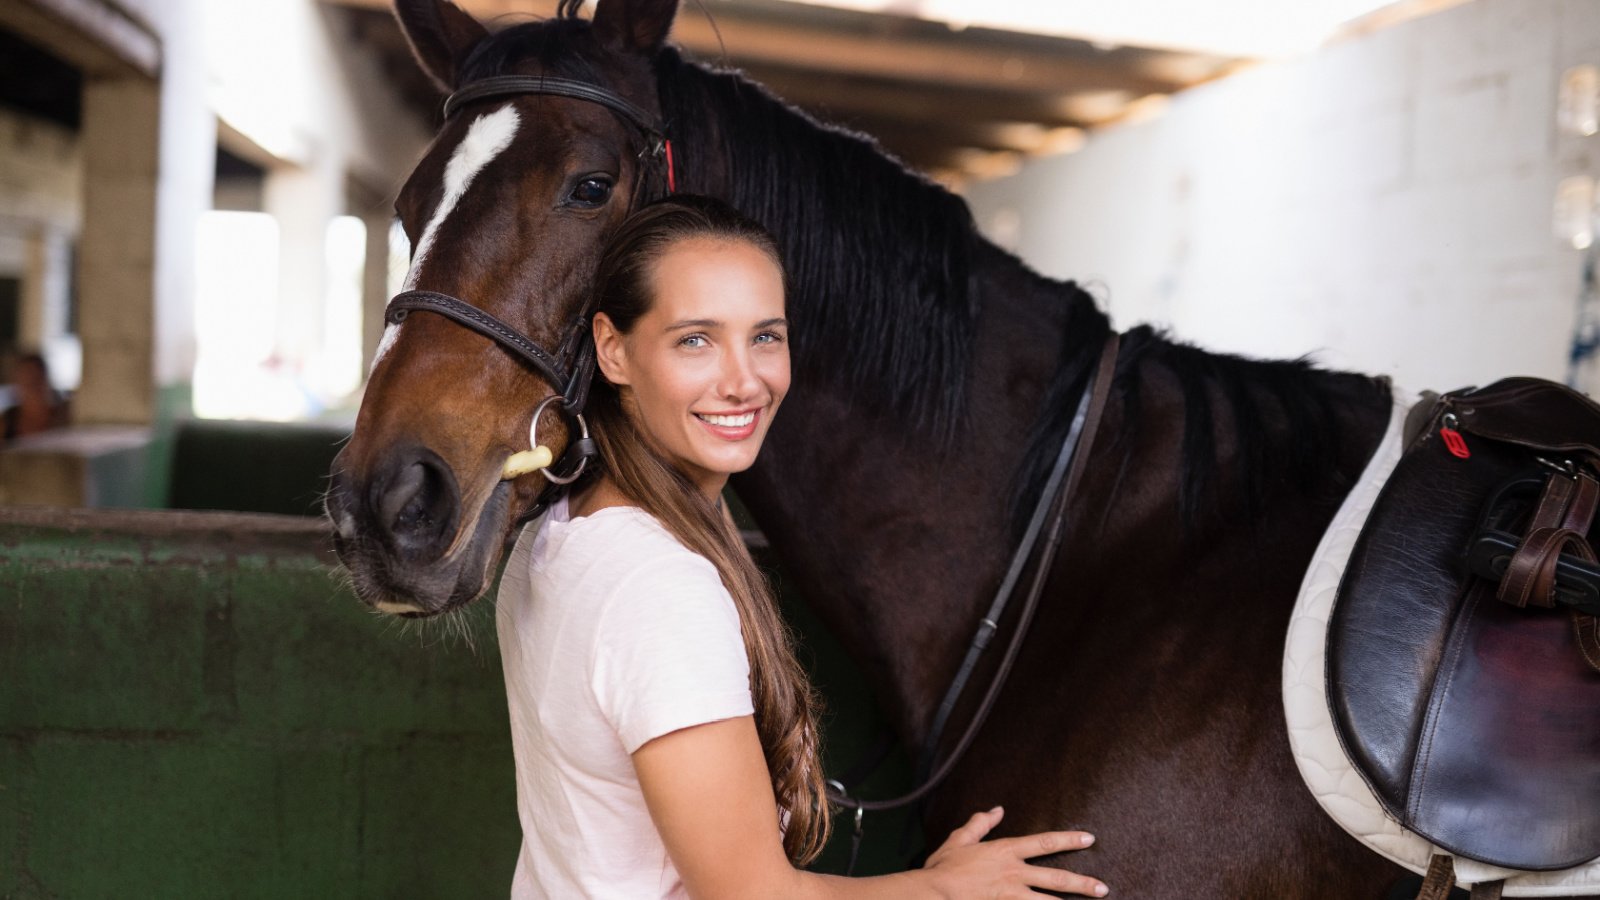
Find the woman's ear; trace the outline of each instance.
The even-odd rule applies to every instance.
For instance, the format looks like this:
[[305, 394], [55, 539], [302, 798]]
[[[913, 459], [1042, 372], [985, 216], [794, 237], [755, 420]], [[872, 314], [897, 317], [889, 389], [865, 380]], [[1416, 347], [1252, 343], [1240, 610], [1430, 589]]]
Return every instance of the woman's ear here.
[[627, 369], [626, 350], [622, 334], [615, 326], [606, 313], [600, 311], [594, 315], [592, 330], [596, 349], [596, 358], [599, 369], [609, 383], [619, 386], [630, 384]]

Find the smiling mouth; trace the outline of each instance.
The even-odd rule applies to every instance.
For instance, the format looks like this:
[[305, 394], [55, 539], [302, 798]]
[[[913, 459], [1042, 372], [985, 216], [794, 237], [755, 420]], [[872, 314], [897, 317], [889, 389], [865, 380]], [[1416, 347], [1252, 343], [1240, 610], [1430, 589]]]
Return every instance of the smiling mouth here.
[[711, 425], [723, 428], [745, 428], [754, 422], [756, 414], [753, 410], [742, 414], [728, 415], [717, 415], [695, 414], [697, 418]]

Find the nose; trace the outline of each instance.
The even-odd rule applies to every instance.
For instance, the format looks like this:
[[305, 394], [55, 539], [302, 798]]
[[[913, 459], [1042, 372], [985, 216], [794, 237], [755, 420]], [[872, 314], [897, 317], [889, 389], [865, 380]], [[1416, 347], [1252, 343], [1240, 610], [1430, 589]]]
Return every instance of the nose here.
[[386, 456], [385, 462], [362, 483], [337, 466], [330, 485], [328, 510], [340, 537], [348, 538], [357, 528], [377, 537], [398, 559], [411, 564], [428, 563], [442, 556], [453, 538], [460, 514], [459, 488], [447, 464], [429, 449], [419, 448]]
[[731, 347], [722, 356], [717, 388], [719, 393], [723, 398], [731, 400], [747, 400], [753, 398], [760, 391], [760, 379], [756, 371], [755, 362], [747, 348], [739, 347]]

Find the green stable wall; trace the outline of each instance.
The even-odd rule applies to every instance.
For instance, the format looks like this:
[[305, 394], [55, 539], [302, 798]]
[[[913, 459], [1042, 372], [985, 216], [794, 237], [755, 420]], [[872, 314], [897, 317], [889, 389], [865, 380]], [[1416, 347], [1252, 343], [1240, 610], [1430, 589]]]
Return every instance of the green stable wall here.
[[[339, 582], [320, 520], [300, 517], [186, 512], [81, 512], [0, 510], [0, 897], [503, 897], [507, 893], [519, 838], [506, 710], [490, 602], [475, 603], [464, 620], [407, 625], [366, 611]], [[832, 771], [853, 763], [874, 735], [876, 715], [858, 676], [815, 620], [783, 592], [807, 661], [829, 703], [827, 744]], [[871, 818], [858, 873], [882, 872], [901, 867], [902, 818]], [[899, 755], [865, 789], [879, 797], [906, 785], [905, 763]], [[817, 868], [840, 872], [847, 849], [842, 833]]]

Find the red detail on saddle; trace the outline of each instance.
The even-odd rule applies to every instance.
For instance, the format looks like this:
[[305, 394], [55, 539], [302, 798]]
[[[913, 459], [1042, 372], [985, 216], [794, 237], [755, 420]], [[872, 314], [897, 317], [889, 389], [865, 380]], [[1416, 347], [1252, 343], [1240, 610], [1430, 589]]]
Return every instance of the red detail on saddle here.
[[1454, 456], [1461, 459], [1468, 459], [1471, 455], [1464, 438], [1457, 430], [1444, 426], [1440, 431], [1440, 435], [1448, 451]]
[[671, 139], [665, 140], [665, 152], [667, 168], [667, 182], [669, 194], [676, 192], [675, 179], [675, 169]]

